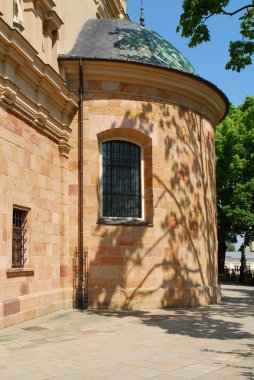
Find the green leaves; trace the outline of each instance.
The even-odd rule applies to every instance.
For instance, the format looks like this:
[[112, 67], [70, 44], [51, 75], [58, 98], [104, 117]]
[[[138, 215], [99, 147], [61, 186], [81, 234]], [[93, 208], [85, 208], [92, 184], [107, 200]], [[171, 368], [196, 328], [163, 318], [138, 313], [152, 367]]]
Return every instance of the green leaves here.
[[227, 11], [227, 6], [232, 4], [234, 7], [234, 1], [228, 0], [183, 0], [183, 12], [176, 30], [181, 33], [182, 37], [190, 38], [189, 47], [194, 47], [201, 43], [210, 41], [211, 38], [209, 30], [206, 24], [207, 20], [215, 15], [223, 15], [234, 16], [238, 14], [244, 14], [239, 18], [241, 31], [242, 40], [235, 41], [231, 41], [229, 48], [230, 59], [226, 65], [226, 69], [234, 70], [239, 72], [245, 67], [252, 63], [252, 57], [254, 53], [254, 2], [250, 0], [250, 4], [236, 9], [231, 12]]
[[216, 155], [217, 175], [216, 173], [217, 187], [218, 219], [218, 228], [219, 236], [225, 236], [228, 240], [235, 234], [242, 235], [245, 239], [246, 245], [254, 236], [254, 97], [247, 97], [243, 105], [237, 107], [231, 106], [228, 117], [217, 127], [216, 136]]
[[233, 42], [230, 42], [229, 51], [230, 55], [230, 59], [226, 65], [226, 69], [231, 69], [231, 70], [239, 72], [244, 68], [252, 63], [252, 57], [254, 53], [254, 43], [249, 41], [248, 42], [244, 41], [237, 41]]

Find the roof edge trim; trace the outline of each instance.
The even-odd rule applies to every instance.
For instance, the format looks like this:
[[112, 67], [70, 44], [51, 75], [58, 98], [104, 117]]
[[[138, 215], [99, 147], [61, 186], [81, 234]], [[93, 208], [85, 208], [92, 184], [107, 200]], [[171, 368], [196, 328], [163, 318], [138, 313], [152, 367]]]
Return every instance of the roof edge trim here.
[[229, 111], [230, 106], [230, 102], [228, 98], [222, 90], [221, 90], [215, 85], [211, 82], [201, 77], [194, 74], [167, 67], [163, 67], [147, 63], [139, 62], [127, 61], [123, 61], [115, 59], [89, 58], [81, 57], [77, 56], [73, 57], [66, 57], [63, 55], [59, 55], [58, 57], [58, 61], [62, 62], [67, 61], [76, 61], [81, 60], [84, 62], [91, 62], [95, 61], [100, 62], [113, 62], [121, 64], [126, 64], [137, 65], [141, 66], [144, 65], [146, 66], [155, 68], [159, 70], [165, 70], [171, 72], [178, 73], [179, 75], [183, 75], [189, 77], [202, 83], [207, 85], [220, 95], [224, 101], [226, 106], [226, 109], [224, 114], [220, 120], [219, 123], [223, 121], [226, 117]]

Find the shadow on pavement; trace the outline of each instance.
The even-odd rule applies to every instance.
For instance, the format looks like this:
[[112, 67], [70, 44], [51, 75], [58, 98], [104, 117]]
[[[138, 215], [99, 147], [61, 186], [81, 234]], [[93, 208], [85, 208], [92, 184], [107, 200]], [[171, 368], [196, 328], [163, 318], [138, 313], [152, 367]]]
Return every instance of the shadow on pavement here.
[[129, 316], [137, 317], [137, 320], [132, 320], [131, 323], [141, 323], [148, 326], [154, 326], [159, 327], [164, 330], [167, 334], [175, 334], [199, 338], [224, 340], [231, 339], [254, 339], [254, 333], [244, 330], [244, 324], [234, 320], [238, 318], [253, 316], [254, 308], [254, 290], [246, 289], [242, 287], [234, 287], [224, 288], [223, 300], [221, 304], [213, 305], [207, 307], [187, 308], [162, 310], [155, 313], [147, 311], [132, 311], [94, 310], [88, 310], [87, 313], [108, 316], [113, 316], [118, 318], [131, 317]]

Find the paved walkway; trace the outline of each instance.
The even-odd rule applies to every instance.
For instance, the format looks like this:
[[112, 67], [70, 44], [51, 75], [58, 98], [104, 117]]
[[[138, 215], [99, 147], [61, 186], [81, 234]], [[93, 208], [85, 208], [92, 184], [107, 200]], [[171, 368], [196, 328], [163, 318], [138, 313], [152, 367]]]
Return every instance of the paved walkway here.
[[178, 379], [254, 379], [254, 288], [231, 285], [222, 285], [223, 304], [191, 309], [184, 309], [129, 312], [87, 311], [83, 313], [73, 310], [61, 311], [0, 331], [0, 379], [38, 380], [59, 379], [66, 379], [70, 380], [87, 379], [135, 380], [142, 379], [171, 380]]

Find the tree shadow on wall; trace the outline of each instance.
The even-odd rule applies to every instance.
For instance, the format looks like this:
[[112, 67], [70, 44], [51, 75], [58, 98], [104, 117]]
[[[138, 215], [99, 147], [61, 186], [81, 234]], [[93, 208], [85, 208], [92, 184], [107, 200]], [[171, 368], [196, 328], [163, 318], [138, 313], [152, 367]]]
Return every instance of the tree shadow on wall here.
[[[213, 294], [209, 292], [208, 284], [212, 286], [217, 276], [215, 259], [216, 245], [216, 222], [215, 183], [213, 132], [211, 128], [201, 117], [189, 111], [164, 104], [143, 102], [140, 110], [134, 118], [132, 111], [127, 111], [119, 128], [135, 129], [149, 136], [157, 133], [157, 145], [153, 147], [153, 184], [151, 197], [154, 211], [153, 222], [156, 227], [98, 225], [93, 228], [92, 235], [95, 239], [94, 247], [89, 247], [90, 265], [89, 290], [90, 306], [103, 309], [110, 308], [132, 310], [141, 306], [141, 299], [146, 300], [146, 306], [167, 308], [169, 306], [195, 306], [202, 302], [213, 302]], [[134, 312], [141, 314], [142, 322], [148, 325], [156, 324], [170, 333], [221, 339], [231, 338], [238, 339], [241, 323], [228, 324], [218, 319], [207, 309], [200, 309], [199, 315], [194, 316], [188, 311], [178, 311], [164, 323], [163, 314], [159, 318], [144, 312]], [[124, 313], [106, 310], [92, 312], [123, 317]], [[112, 128], [118, 127], [113, 123]], [[167, 164], [162, 161], [163, 156]]]
[[[164, 140], [165, 150], [165, 159], [171, 164], [171, 177], [169, 181], [165, 181], [163, 177], [155, 174], [155, 177], [164, 190], [164, 194], [170, 197], [174, 204], [174, 212], [164, 220], [167, 226], [168, 218], [173, 216], [177, 228], [169, 231], [170, 240], [187, 241], [187, 252], [192, 254], [195, 263], [199, 271], [201, 280], [204, 286], [212, 283], [212, 279], [216, 278], [214, 261], [217, 248], [216, 229], [216, 205], [215, 182], [215, 154], [213, 140], [213, 129], [207, 130], [201, 117], [192, 112], [181, 109], [177, 110], [177, 118], [174, 116], [170, 116], [168, 106], [160, 105], [162, 117], [160, 121], [160, 128], [167, 133]], [[206, 263], [202, 262], [205, 257]], [[171, 120], [165, 122], [168, 118]]]
[[[89, 293], [94, 306], [102, 310], [88, 310], [89, 313], [124, 319], [133, 316], [129, 322], [159, 328], [169, 336], [188, 336], [193, 338], [223, 341], [230, 339], [239, 342], [239, 350], [230, 352], [241, 357], [253, 354], [253, 347], [247, 348], [242, 342], [243, 339], [253, 339], [253, 333], [246, 330], [240, 319], [227, 320], [236, 314], [242, 317], [250, 316], [249, 299], [254, 296], [246, 293], [246, 301], [242, 300], [240, 305], [227, 298], [224, 306], [201, 307], [197, 309], [183, 309], [163, 310], [154, 312], [134, 310], [141, 298], [153, 301], [159, 300], [160, 306], [166, 308], [171, 301], [171, 306], [196, 305], [199, 301], [198, 285], [207, 286], [217, 275], [215, 271], [216, 261], [215, 192], [214, 150], [211, 131], [198, 116], [176, 107], [170, 111], [166, 105], [143, 103], [136, 120], [132, 111], [127, 112], [120, 127], [128, 129], [135, 129], [153, 138], [156, 130], [160, 131], [156, 148], [153, 145], [153, 191], [151, 195], [154, 207], [153, 222], [156, 226], [156, 232], [154, 227], [118, 226], [97, 225], [93, 228], [94, 246], [89, 248], [89, 255], [94, 257], [90, 263]], [[252, 379], [253, 370], [246, 367], [237, 370]], [[104, 310], [113, 306], [128, 311]], [[203, 354], [216, 356], [216, 352], [203, 352]], [[118, 128], [117, 124], [112, 124], [112, 128]], [[166, 168], [161, 158], [166, 160]]]

